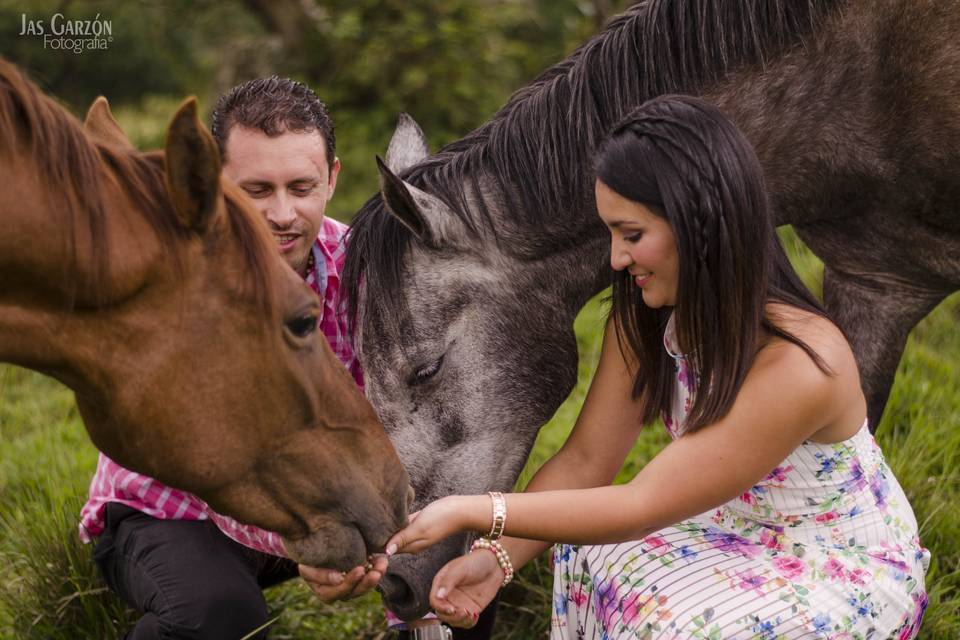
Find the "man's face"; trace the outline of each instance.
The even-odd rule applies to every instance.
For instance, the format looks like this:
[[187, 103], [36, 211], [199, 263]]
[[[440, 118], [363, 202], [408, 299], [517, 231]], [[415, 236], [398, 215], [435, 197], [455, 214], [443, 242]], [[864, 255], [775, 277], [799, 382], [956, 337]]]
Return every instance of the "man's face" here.
[[339, 160], [334, 157], [332, 166], [328, 165], [324, 137], [317, 131], [306, 133], [287, 132], [275, 137], [269, 137], [262, 132], [237, 125], [229, 131], [226, 146], [226, 161], [223, 171], [248, 194], [266, 219], [283, 257], [296, 272], [304, 277], [311, 248], [318, 234], [327, 204], [333, 195], [340, 166]]

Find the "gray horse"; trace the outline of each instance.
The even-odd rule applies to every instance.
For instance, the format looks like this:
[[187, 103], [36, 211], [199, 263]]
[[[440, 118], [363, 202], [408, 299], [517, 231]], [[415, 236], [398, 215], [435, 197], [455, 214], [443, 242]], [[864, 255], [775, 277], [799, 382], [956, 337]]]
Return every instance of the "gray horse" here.
[[[960, 287], [960, 173], [960, 4], [946, 1], [647, 0], [614, 20], [608, 28], [518, 93], [488, 123], [429, 158], [423, 136], [412, 122], [403, 118], [381, 173], [381, 194], [368, 201], [355, 220], [345, 280], [359, 324], [359, 346], [368, 377], [367, 391], [411, 475], [420, 505], [441, 495], [511, 489], [538, 432], [575, 385], [578, 357], [572, 322], [585, 301], [609, 284], [608, 235], [597, 219], [593, 198], [592, 152], [604, 132], [630, 108], [664, 92], [698, 94], [720, 106], [749, 135], [762, 161], [778, 222], [792, 225], [825, 264], [825, 303], [852, 342], [861, 370], [872, 426], [880, 419], [909, 330], [946, 296]], [[433, 573], [467, 542], [457, 537], [421, 556], [395, 559], [381, 587], [389, 606], [405, 618], [428, 609], [427, 592]]]

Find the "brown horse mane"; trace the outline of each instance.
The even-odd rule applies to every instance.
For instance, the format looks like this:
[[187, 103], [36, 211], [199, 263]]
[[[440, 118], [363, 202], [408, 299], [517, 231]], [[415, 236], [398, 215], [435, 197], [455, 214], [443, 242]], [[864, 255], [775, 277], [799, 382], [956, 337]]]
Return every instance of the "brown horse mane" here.
[[[79, 121], [35, 86], [11, 63], [0, 58], [0, 155], [9, 153], [21, 159], [25, 155], [36, 167], [43, 183], [49, 186], [50, 209], [63, 215], [69, 245], [70, 265], [68, 276], [76, 275], [79, 257], [76, 253], [78, 224], [87, 223], [93, 247], [91, 276], [88, 282], [79, 283], [72, 277], [73, 294], [67, 305], [72, 308], [77, 290], [90, 291], [95, 301], [109, 269], [106, 228], [107, 207], [104, 198], [104, 166], [111, 171], [153, 229], [166, 250], [166, 255], [179, 269], [180, 247], [190, 232], [178, 224], [166, 188], [164, 177], [164, 153], [160, 151], [144, 153], [98, 142], [88, 137]], [[222, 180], [229, 232], [238, 242], [245, 266], [247, 291], [257, 306], [269, 310], [273, 301], [266, 279], [268, 259], [273, 248], [255, 218], [256, 214], [230, 182]]]

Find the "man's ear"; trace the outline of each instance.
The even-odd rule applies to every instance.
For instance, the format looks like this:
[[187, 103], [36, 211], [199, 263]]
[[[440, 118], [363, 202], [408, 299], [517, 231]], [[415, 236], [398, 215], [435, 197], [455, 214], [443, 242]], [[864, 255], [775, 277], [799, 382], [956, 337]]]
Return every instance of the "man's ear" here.
[[336, 188], [338, 176], [341, 168], [341, 163], [339, 158], [335, 157], [329, 167], [327, 202], [332, 198]]

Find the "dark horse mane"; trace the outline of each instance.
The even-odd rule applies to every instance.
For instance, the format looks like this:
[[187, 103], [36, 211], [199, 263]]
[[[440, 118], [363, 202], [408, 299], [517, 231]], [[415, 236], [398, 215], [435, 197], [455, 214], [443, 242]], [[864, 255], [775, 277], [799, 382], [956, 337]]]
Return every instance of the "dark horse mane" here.
[[[481, 194], [495, 186], [516, 218], [512, 223], [569, 227], [575, 215], [589, 205], [584, 184], [592, 172], [585, 157], [626, 111], [650, 98], [667, 93], [697, 93], [737, 68], [760, 63], [802, 42], [828, 14], [844, 3], [836, 0], [646, 0], [617, 17], [601, 32], [563, 61], [542, 73], [533, 83], [521, 89], [488, 122], [404, 173], [402, 178], [442, 199], [474, 234], [484, 227], [496, 234], [487, 204], [477, 197], [478, 215], [471, 212], [466, 193]], [[411, 232], [387, 212], [378, 194], [365, 203], [353, 222], [344, 276], [350, 316], [356, 318], [360, 282], [376, 287], [391, 309], [402, 308], [401, 287]], [[490, 181], [484, 191], [480, 187], [483, 179]]]
[[[130, 198], [138, 207], [164, 246], [168, 258], [178, 265], [180, 242], [189, 232], [177, 223], [165, 185], [164, 153], [160, 152], [143, 153], [97, 142], [88, 137], [77, 120], [25, 78], [14, 65], [0, 58], [0, 154], [16, 154], [24, 151], [41, 176], [41, 183], [49, 187], [47, 194], [52, 210], [58, 210], [63, 217], [71, 259], [65, 269], [75, 292], [80, 288], [93, 292], [95, 300], [109, 271], [106, 225], [107, 207], [104, 198], [104, 165], [114, 173]], [[229, 230], [239, 242], [246, 267], [250, 293], [256, 304], [270, 309], [272, 298], [265, 276], [265, 267], [271, 247], [253, 219], [254, 214], [230, 183], [223, 183]], [[85, 222], [88, 227], [93, 249], [91, 277], [87, 283], [74, 282], [79, 258], [76, 254], [77, 230]]]

